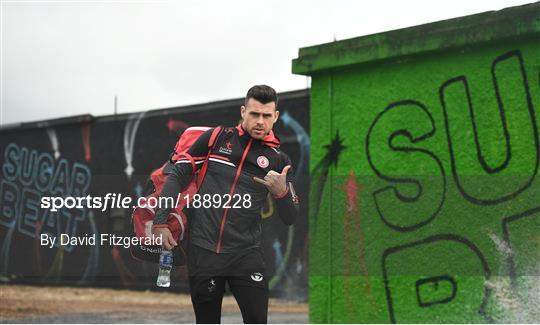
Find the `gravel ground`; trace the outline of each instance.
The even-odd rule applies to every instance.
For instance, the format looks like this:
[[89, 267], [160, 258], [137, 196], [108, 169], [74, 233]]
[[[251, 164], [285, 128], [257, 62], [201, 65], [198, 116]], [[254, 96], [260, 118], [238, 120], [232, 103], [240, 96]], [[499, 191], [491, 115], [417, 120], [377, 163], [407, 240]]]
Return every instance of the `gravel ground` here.
[[[62, 287], [40, 287], [16, 285], [0, 285], [0, 323], [191, 323], [195, 321], [189, 296], [184, 294], [178, 294], [161, 292]], [[279, 300], [271, 299], [269, 306], [269, 323], [308, 323], [308, 308], [307, 304], [292, 303]], [[222, 323], [242, 323], [242, 317], [233, 296], [226, 296], [223, 302]]]

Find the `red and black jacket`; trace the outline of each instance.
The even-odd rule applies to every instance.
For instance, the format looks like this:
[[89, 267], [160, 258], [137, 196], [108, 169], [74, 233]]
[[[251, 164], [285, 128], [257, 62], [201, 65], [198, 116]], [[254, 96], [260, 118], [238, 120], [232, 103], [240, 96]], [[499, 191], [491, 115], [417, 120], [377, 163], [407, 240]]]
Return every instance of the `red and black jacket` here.
[[[211, 207], [189, 208], [189, 216], [190, 240], [192, 244], [220, 253], [231, 253], [254, 247], [261, 247], [261, 212], [269, 192], [265, 186], [253, 180], [254, 175], [262, 179], [271, 170], [281, 173], [285, 166], [292, 165], [289, 157], [279, 149], [279, 139], [274, 136], [272, 132], [262, 140], [254, 139], [240, 126], [224, 128], [218, 136], [213, 147], [208, 148], [213, 129], [208, 130], [200, 136], [187, 152], [187, 157], [176, 162], [169, 172], [160, 197], [176, 197], [190, 183], [195, 171], [201, 168], [208, 156], [207, 168], [198, 193], [202, 198], [204, 194], [217, 194], [222, 196], [238, 194], [243, 198], [248, 193], [251, 197], [251, 207], [245, 208], [240, 201], [241, 208]], [[293, 168], [287, 173], [287, 191], [280, 197], [274, 197], [278, 215], [286, 225], [292, 225], [298, 216], [298, 198], [295, 192], [292, 180]], [[170, 208], [157, 209], [154, 221], [154, 225], [165, 224]], [[232, 207], [236, 199], [229, 202]]]

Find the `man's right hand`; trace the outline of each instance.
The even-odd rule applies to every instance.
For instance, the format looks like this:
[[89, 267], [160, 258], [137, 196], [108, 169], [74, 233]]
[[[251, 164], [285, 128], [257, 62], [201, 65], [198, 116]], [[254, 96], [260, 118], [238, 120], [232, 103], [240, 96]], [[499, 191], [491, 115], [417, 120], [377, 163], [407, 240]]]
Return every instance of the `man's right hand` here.
[[162, 247], [163, 247], [168, 250], [172, 250], [174, 247], [178, 245], [176, 241], [173, 238], [171, 231], [166, 227], [156, 227], [152, 229], [153, 234], [157, 237], [161, 237], [162, 239]]

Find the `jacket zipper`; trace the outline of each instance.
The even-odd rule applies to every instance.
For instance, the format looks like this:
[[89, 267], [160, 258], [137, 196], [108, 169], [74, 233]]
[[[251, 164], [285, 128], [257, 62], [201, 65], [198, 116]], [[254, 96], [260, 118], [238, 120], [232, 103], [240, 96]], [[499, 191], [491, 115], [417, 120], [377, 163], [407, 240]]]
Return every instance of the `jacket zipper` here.
[[[251, 137], [245, 148], [237, 170], [234, 180], [231, 186], [230, 193], [230, 197], [232, 197], [242, 169], [244, 162], [251, 145], [253, 139]], [[218, 240], [216, 247], [216, 253], [220, 253], [222, 248], [222, 244], [225, 225], [229, 209], [230, 208], [225, 208], [224, 211], [221, 222]]]

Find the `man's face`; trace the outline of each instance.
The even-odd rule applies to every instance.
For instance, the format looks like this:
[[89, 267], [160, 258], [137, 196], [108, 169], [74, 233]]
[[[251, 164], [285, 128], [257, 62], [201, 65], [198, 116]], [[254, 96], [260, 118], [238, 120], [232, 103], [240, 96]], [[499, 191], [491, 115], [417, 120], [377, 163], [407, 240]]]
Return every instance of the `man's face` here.
[[255, 99], [250, 98], [245, 106], [241, 106], [242, 127], [254, 138], [259, 140], [265, 137], [271, 131], [274, 124], [277, 120], [279, 115], [279, 111], [277, 111], [275, 102], [270, 102], [266, 104], [261, 103]]

